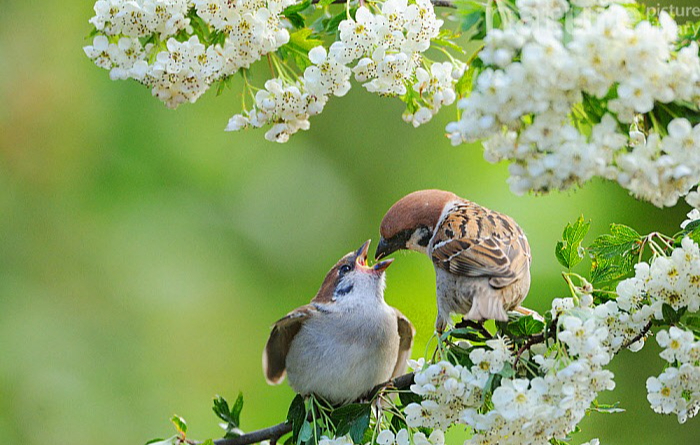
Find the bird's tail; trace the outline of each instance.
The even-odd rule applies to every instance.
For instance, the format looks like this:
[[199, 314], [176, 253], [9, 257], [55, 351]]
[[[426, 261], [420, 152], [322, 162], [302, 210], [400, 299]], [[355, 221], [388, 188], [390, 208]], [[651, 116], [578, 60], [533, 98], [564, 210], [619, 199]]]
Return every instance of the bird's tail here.
[[467, 319], [478, 321], [491, 319], [501, 321], [508, 321], [508, 316], [504, 308], [503, 302], [501, 298], [494, 297], [493, 295], [475, 295], [472, 301], [472, 305], [467, 315]]

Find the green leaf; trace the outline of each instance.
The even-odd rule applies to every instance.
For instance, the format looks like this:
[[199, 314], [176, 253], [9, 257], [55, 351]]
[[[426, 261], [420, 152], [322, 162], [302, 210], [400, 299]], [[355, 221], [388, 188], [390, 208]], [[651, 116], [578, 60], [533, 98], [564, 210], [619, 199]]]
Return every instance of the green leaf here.
[[627, 226], [619, 224], [612, 224], [610, 228], [610, 234], [605, 234], [596, 238], [589, 248], [592, 255], [592, 264], [591, 275], [593, 285], [617, 280], [629, 274], [633, 271], [634, 264], [640, 253], [642, 237], [637, 231]]
[[305, 408], [304, 399], [301, 395], [297, 395], [293, 400], [288, 411], [287, 420], [292, 426], [292, 436], [295, 443], [297, 443], [300, 432], [303, 424], [306, 420], [306, 412]]
[[524, 336], [530, 336], [541, 333], [544, 329], [545, 326], [543, 322], [534, 318], [533, 316], [529, 315], [520, 318], [517, 323], [518, 327]]
[[412, 392], [408, 392], [402, 391], [403, 392], [399, 392], [399, 399], [402, 405], [405, 406], [409, 405], [411, 403], [415, 403], [420, 404], [423, 400], [420, 396]]
[[570, 270], [583, 259], [583, 250], [581, 246], [581, 242], [587, 233], [590, 227], [590, 222], [585, 222], [582, 216], [572, 224], [567, 224], [562, 235], [562, 240], [557, 243], [555, 250], [556, 257], [561, 264]]
[[511, 378], [515, 376], [515, 371], [510, 363], [505, 363], [503, 368], [498, 374], [502, 376], [504, 378]]
[[677, 324], [680, 320], [685, 311], [682, 308], [678, 311], [674, 310], [669, 304], [663, 302], [662, 308], [662, 312], [664, 321], [669, 324], [673, 325]]
[[512, 338], [518, 338], [529, 337], [533, 335], [538, 334], [544, 331], [545, 325], [542, 321], [537, 320], [531, 315], [523, 316], [507, 323], [507, 328], [503, 331], [508, 333], [507, 335]]
[[697, 243], [700, 243], [700, 220], [695, 220], [688, 223], [684, 229], [674, 237], [675, 239], [675, 245], [680, 246], [683, 238], [688, 237]]
[[199, 445], [214, 445], [214, 443], [213, 439], [208, 439], [206, 440]]
[[476, 69], [472, 64], [465, 71], [455, 85], [455, 92], [459, 97], [463, 97], [467, 95], [471, 92], [473, 84], [473, 80], [476, 73]]
[[179, 440], [179, 436], [173, 436], [167, 439], [153, 439], [148, 441], [145, 445], [175, 445]]
[[187, 427], [185, 419], [177, 415], [174, 415], [171, 419], [171, 421], [174, 425], [179, 433], [184, 436], [185, 435], [187, 431]]
[[240, 435], [232, 431], [240, 427], [240, 416], [243, 406], [243, 396], [240, 392], [232, 408], [229, 408], [228, 402], [224, 398], [219, 395], [215, 396], [213, 408], [214, 413], [221, 419], [226, 422], [227, 437], [235, 437]]
[[303, 2], [294, 4], [289, 6], [283, 10], [283, 15], [287, 16], [287, 14], [292, 13], [297, 13], [302, 11], [309, 7], [312, 3], [312, 1], [310, 0], [304, 0]]
[[445, 337], [448, 335], [455, 338], [460, 339], [464, 339], [472, 341], [481, 342], [485, 341], [485, 339], [481, 333], [475, 329], [470, 327], [464, 327], [460, 328], [456, 328], [451, 330], [446, 333]]
[[336, 431], [336, 437], [340, 437], [349, 433], [354, 443], [361, 443], [365, 432], [369, 426], [371, 411], [371, 405], [367, 403], [359, 404], [357, 403], [344, 406], [334, 410], [331, 414], [331, 418], [337, 426]]
[[299, 433], [299, 435], [296, 443], [299, 444], [308, 442], [312, 438], [313, 434], [313, 430], [312, 426], [310, 422], [305, 420], [303, 423]]
[[[330, 19], [326, 27], [326, 31], [329, 33], [335, 33], [338, 29], [339, 25], [343, 20], [347, 19], [347, 15], [345, 9], [343, 11], [337, 14]], [[358, 9], [357, 6], [350, 8], [350, 16], [355, 18], [355, 14]]]
[[300, 13], [311, 5], [311, 0], [304, 0], [303, 2], [291, 5], [283, 10], [283, 15], [288, 19], [289, 19], [293, 26], [298, 29], [305, 27], [305, 21], [304, 17]]
[[312, 38], [313, 30], [309, 28], [302, 28], [290, 34], [290, 41], [277, 50], [284, 59], [293, 59], [297, 66], [302, 70], [303, 70], [311, 64], [307, 53], [314, 47], [322, 45], [323, 41], [313, 37]]
[[233, 407], [232, 408], [230, 413], [231, 415], [232, 423], [238, 427], [240, 426], [240, 416], [243, 406], [244, 401], [243, 400], [243, 396], [241, 391], [239, 393]]

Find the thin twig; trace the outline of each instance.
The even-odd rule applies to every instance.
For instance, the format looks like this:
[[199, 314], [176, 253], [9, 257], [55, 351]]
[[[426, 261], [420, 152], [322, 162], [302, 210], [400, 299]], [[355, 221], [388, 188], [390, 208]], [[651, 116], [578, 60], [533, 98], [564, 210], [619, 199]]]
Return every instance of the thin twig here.
[[254, 431], [234, 438], [220, 439], [214, 441], [214, 445], [245, 445], [257, 443], [266, 440], [275, 440], [275, 441], [284, 435], [292, 431], [292, 425], [286, 422], [285, 422], [263, 429]]
[[[232, 438], [219, 439], [214, 441], [214, 445], [248, 445], [260, 442], [265, 440], [269, 440], [271, 445], [275, 444], [278, 439], [292, 431], [292, 425], [285, 421], [267, 428], [254, 431]], [[409, 373], [397, 377], [388, 381], [377, 385], [369, 391], [365, 398], [372, 399], [385, 388], [393, 388], [401, 390], [409, 388], [414, 383], [414, 373]], [[197, 445], [197, 442], [192, 443]]]
[[652, 326], [652, 322], [648, 322], [640, 333], [622, 345], [621, 349], [627, 348], [641, 339], [646, 336], [647, 332], [648, 333]]

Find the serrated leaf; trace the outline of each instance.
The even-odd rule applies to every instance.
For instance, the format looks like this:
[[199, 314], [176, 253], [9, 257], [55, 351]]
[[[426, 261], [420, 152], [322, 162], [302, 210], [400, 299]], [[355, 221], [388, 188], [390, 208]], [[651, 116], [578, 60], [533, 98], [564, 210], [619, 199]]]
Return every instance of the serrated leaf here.
[[179, 433], [184, 436], [186, 434], [187, 430], [187, 425], [185, 419], [177, 415], [173, 415], [171, 419], [171, 421]]
[[313, 32], [310, 28], [304, 28], [296, 31], [290, 34], [290, 39], [287, 45], [291, 44], [298, 47], [308, 51], [315, 47], [323, 44], [323, 41], [319, 39], [311, 37]]
[[292, 13], [298, 13], [304, 10], [309, 7], [312, 3], [312, 1], [310, 0], [304, 0], [303, 2], [297, 3], [289, 6], [283, 10], [283, 15], [287, 16], [287, 14]]
[[240, 427], [240, 415], [244, 404], [243, 395], [240, 391], [230, 413], [231, 415], [232, 422], [236, 427]]
[[371, 405], [367, 403], [359, 404], [357, 403], [344, 406], [335, 410], [331, 414], [331, 418], [336, 425], [336, 437], [340, 437], [349, 433], [354, 443], [361, 443], [366, 430], [369, 426], [371, 411]]
[[555, 249], [555, 255], [559, 262], [565, 267], [570, 270], [583, 259], [583, 250], [581, 244], [590, 227], [590, 223], [585, 221], [581, 215], [577, 221], [572, 224], [567, 224], [562, 235], [562, 241], [558, 242]]
[[295, 443], [297, 443], [300, 431], [304, 422], [306, 421], [306, 411], [304, 402], [304, 398], [300, 395], [297, 395], [293, 400], [288, 411], [287, 420], [292, 426], [292, 436]]
[[523, 334], [523, 336], [530, 336], [541, 333], [544, 329], [545, 326], [543, 322], [534, 318], [532, 315], [527, 315], [519, 319], [517, 323], [520, 330]]

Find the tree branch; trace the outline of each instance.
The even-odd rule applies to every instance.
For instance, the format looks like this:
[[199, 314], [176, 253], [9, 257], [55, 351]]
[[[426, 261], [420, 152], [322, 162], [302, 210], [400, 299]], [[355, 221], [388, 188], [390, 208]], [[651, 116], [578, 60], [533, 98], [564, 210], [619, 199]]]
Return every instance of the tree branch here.
[[646, 336], [647, 332], [648, 333], [652, 326], [652, 322], [650, 320], [645, 326], [641, 332], [631, 339], [623, 344], [620, 349], [624, 349], [627, 348], [641, 339]]
[[[269, 440], [273, 443], [286, 434], [292, 432], [292, 425], [285, 421], [267, 428], [262, 429], [247, 433], [237, 437], [220, 439], [214, 441], [214, 445], [248, 445], [260, 442], [264, 440]], [[377, 385], [368, 392], [366, 398], [372, 399], [383, 389], [387, 387], [392, 387], [399, 390], [408, 388], [414, 383], [414, 373], [409, 373], [397, 377], [388, 381]], [[194, 445], [200, 442], [193, 442]]]

